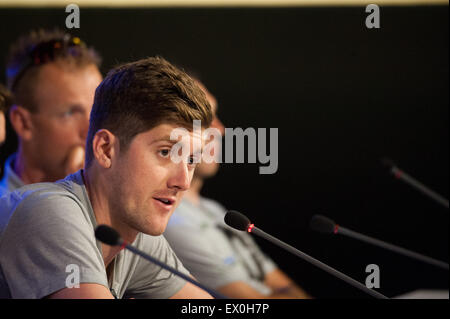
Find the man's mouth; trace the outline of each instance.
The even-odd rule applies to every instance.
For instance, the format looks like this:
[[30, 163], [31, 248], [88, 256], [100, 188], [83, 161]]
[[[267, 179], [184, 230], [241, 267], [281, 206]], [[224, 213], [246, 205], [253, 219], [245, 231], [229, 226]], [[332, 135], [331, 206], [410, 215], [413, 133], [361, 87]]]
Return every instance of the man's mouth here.
[[153, 197], [154, 199], [159, 201], [166, 205], [173, 205], [175, 202], [175, 198], [163, 197]]

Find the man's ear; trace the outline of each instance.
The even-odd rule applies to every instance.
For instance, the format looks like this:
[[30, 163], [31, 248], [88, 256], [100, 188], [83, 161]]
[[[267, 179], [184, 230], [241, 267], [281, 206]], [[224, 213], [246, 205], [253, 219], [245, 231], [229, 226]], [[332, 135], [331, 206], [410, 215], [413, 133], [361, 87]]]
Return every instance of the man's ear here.
[[25, 108], [19, 105], [13, 105], [9, 111], [9, 116], [10, 122], [13, 128], [19, 137], [23, 140], [27, 141], [31, 139], [33, 134], [33, 126], [31, 118], [31, 112]]
[[108, 130], [102, 129], [96, 132], [94, 136], [92, 144], [93, 154], [95, 158], [99, 165], [105, 168], [110, 168], [114, 159], [119, 153], [119, 145], [117, 137]]

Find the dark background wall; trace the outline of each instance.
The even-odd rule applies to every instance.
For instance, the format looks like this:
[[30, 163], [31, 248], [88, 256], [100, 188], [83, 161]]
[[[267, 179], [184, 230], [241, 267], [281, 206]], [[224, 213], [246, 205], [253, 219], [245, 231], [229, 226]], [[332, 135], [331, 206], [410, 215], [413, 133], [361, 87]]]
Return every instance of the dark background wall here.
[[[393, 179], [381, 166], [379, 157], [390, 156], [403, 169], [448, 198], [448, 105], [449, 101], [448, 30], [448, 6], [421, 7], [381, 7], [381, 29], [365, 29], [365, 7], [275, 8], [81, 9], [81, 29], [72, 32], [100, 50], [104, 59], [103, 74], [115, 64], [158, 54], [177, 64], [197, 71], [206, 85], [219, 100], [219, 116], [227, 127], [279, 128], [279, 168], [275, 175], [259, 175], [257, 164], [224, 164], [217, 177], [205, 183], [204, 194], [217, 199], [229, 208], [245, 212], [259, 227], [364, 283], [366, 265], [376, 263], [381, 269], [381, 293], [392, 296], [421, 288], [448, 289], [448, 272], [345, 238], [334, 238], [314, 233], [307, 228], [311, 216], [318, 213], [329, 216], [342, 225], [448, 262], [449, 212], [401, 182]], [[289, 275], [314, 296], [324, 298], [366, 297], [357, 290], [266, 242], [258, 239], [262, 247]], [[63, 29], [66, 16], [64, 8], [54, 9], [0, 9], [0, 60], [4, 61], [8, 45], [19, 35], [33, 28], [58, 26]], [[15, 148], [13, 135], [9, 132], [9, 141], [1, 150], [1, 161]], [[0, 72], [5, 74], [2, 62]]]

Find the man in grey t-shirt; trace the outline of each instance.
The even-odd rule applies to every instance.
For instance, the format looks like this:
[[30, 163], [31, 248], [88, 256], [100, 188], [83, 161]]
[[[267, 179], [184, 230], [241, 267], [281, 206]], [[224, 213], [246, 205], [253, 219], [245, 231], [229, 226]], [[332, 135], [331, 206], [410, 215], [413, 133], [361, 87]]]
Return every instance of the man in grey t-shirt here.
[[[43, 183], [24, 186], [0, 198], [0, 298], [109, 298], [116, 297], [155, 298], [211, 298], [209, 294], [190, 283], [185, 283], [164, 270], [116, 247], [107, 246], [96, 241], [94, 232], [96, 225], [105, 224], [115, 228], [124, 240], [183, 272], [188, 273], [161, 235], [165, 229], [169, 218], [185, 191], [189, 188], [195, 166], [192, 159], [202, 148], [201, 134], [192, 129], [192, 122], [200, 119], [204, 128], [211, 123], [211, 108], [200, 88], [184, 73], [162, 58], [148, 58], [112, 69], [97, 89], [91, 113], [84, 169], [56, 183]], [[190, 128], [184, 136], [173, 137], [171, 133], [180, 126]], [[176, 146], [182, 149], [181, 161], [172, 158]]]
[[[182, 288], [184, 281], [138, 257], [127, 250], [120, 251], [114, 261], [114, 271], [108, 280], [102, 254], [102, 246], [95, 238], [94, 232], [97, 222], [82, 177], [82, 170], [55, 183], [31, 184], [14, 191], [9, 195], [0, 199], [1, 210], [0, 239], [0, 298], [42, 298], [62, 289], [81, 283], [86, 283], [102, 285], [110, 290], [113, 296], [131, 298], [169, 298]], [[138, 232], [133, 245], [160, 260], [181, 271], [188, 273], [168, 245], [163, 236], [150, 236]]]

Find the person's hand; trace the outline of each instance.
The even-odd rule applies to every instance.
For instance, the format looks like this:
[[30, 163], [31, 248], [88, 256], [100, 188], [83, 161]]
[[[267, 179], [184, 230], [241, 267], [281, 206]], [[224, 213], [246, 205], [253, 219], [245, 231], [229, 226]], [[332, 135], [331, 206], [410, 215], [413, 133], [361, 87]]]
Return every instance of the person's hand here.
[[83, 168], [84, 166], [85, 151], [83, 146], [77, 145], [70, 149], [69, 154], [66, 161], [65, 169], [66, 175], [71, 174]]

